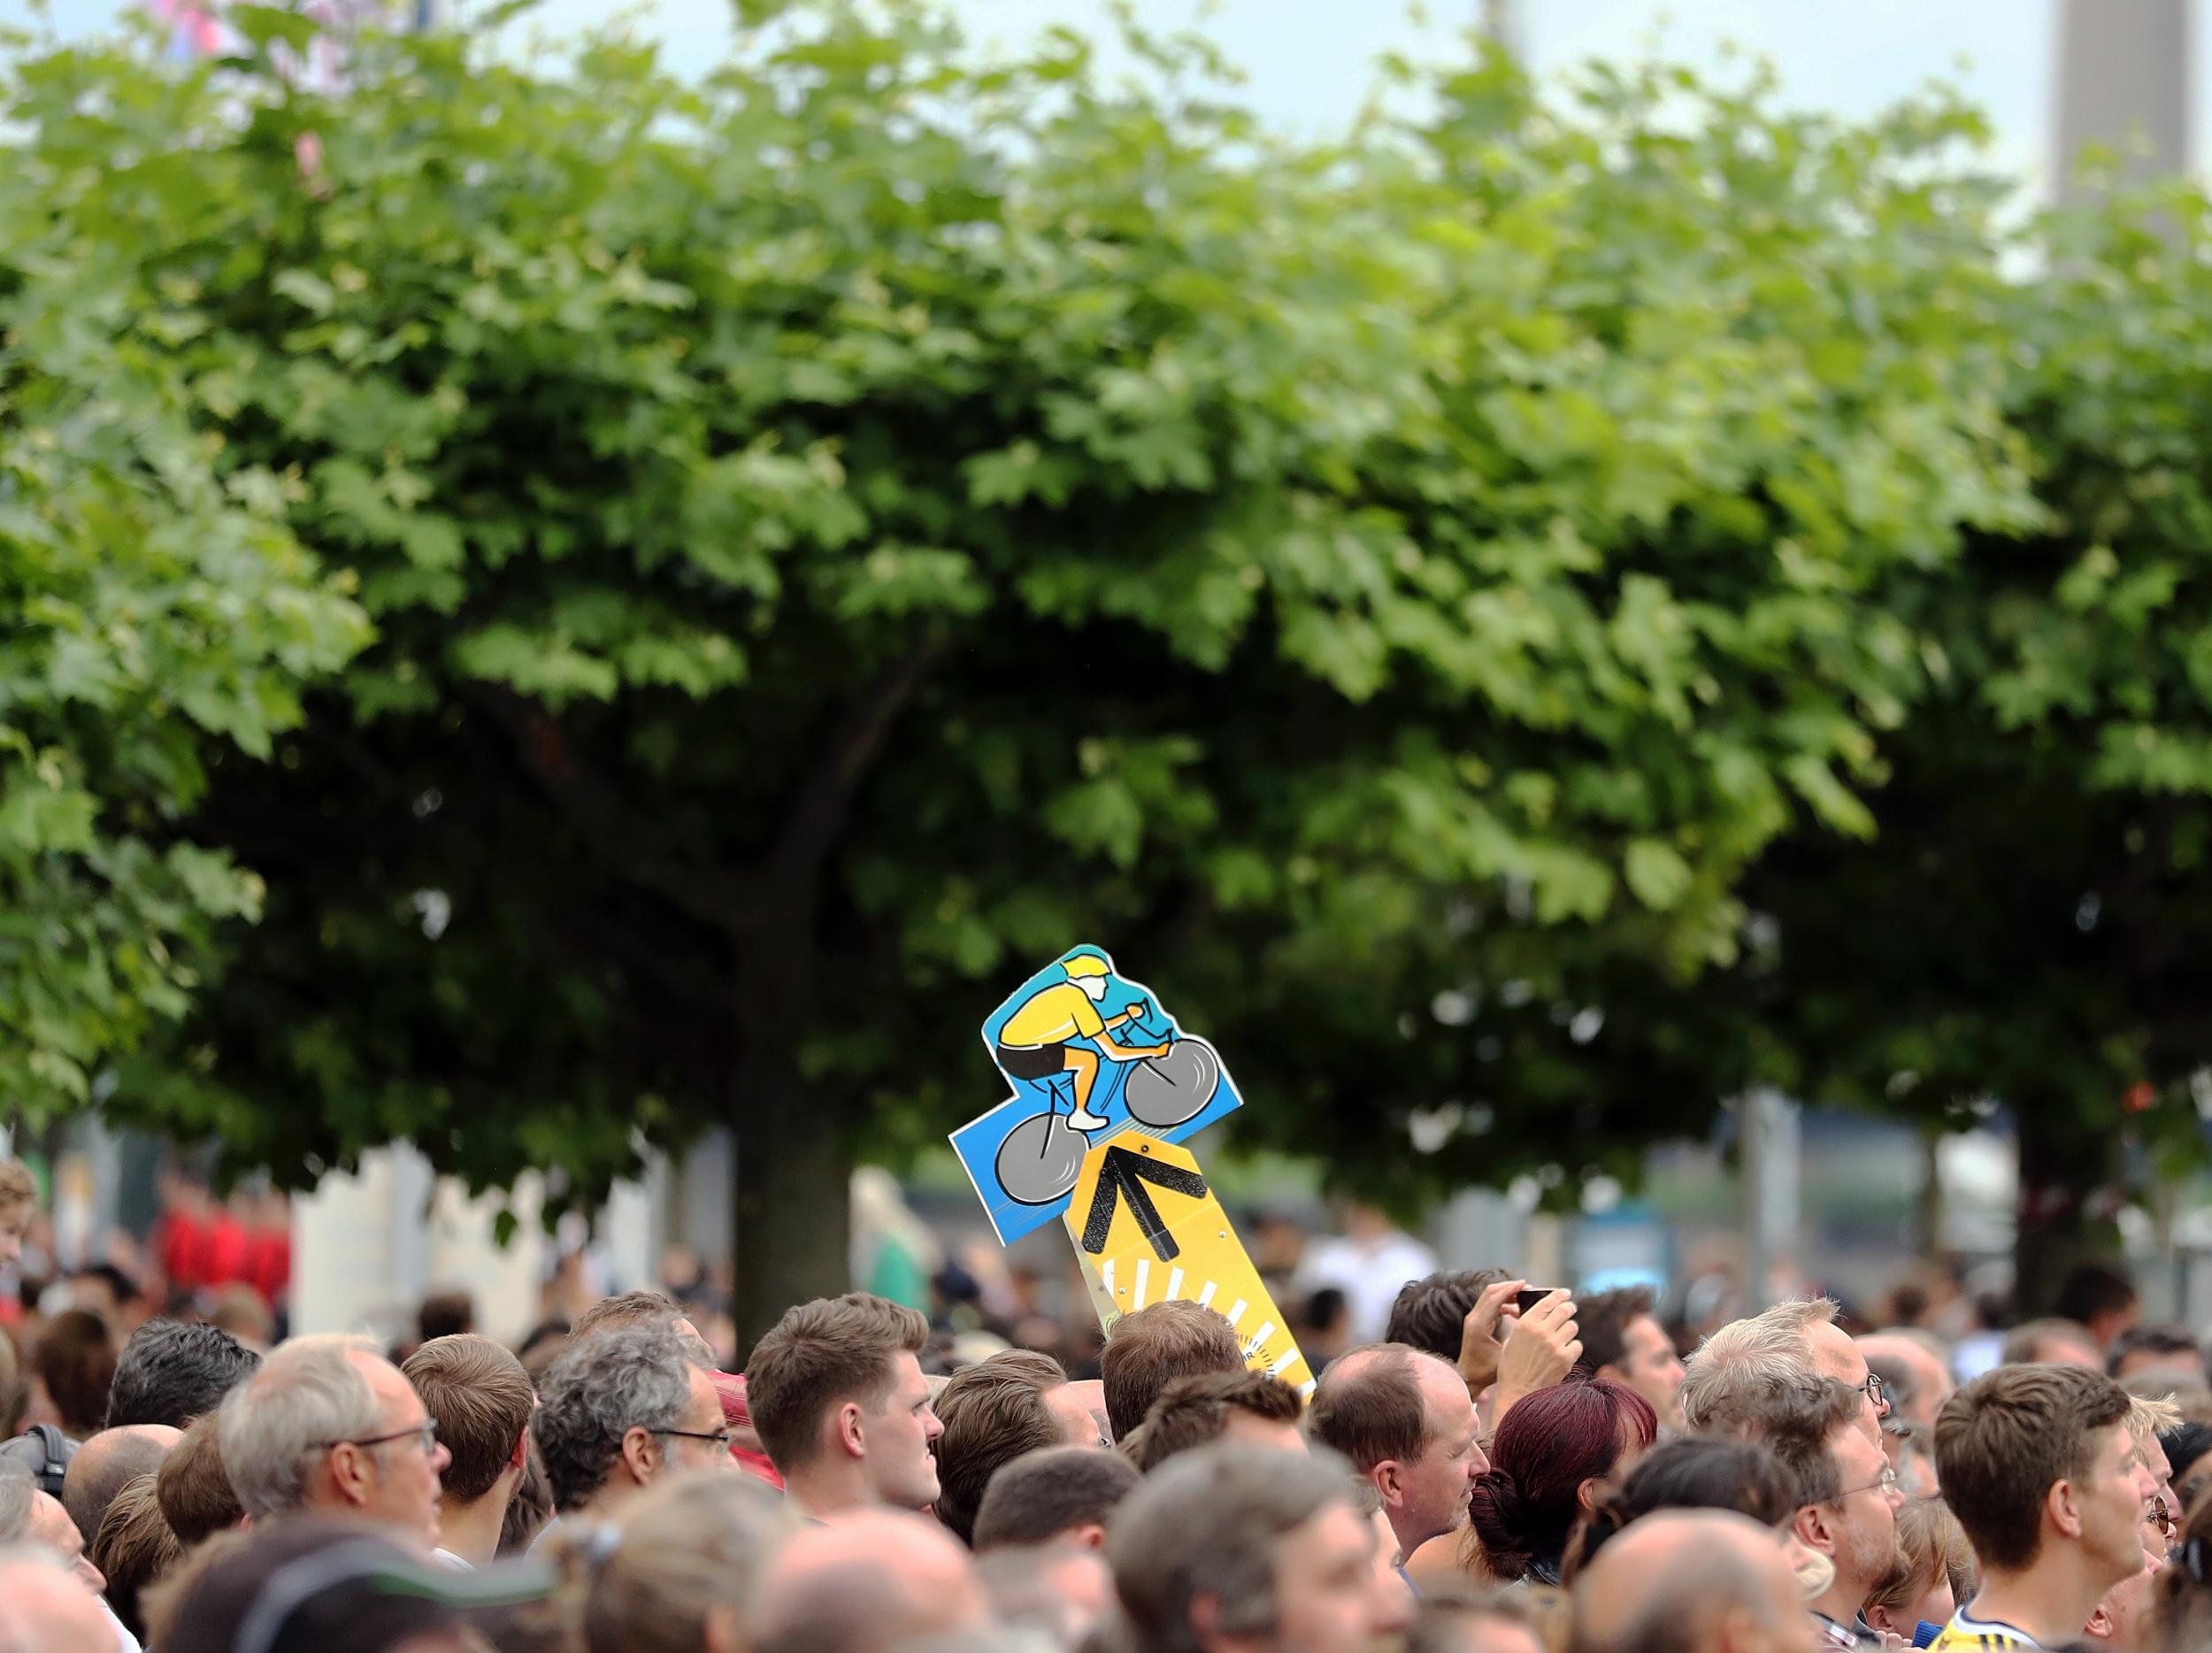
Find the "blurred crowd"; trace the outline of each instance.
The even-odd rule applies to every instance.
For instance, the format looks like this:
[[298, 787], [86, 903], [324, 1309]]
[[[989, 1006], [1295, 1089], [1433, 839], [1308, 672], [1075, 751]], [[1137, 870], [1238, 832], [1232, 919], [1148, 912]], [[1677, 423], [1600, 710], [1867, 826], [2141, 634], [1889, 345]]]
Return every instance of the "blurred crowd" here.
[[[0, 1343], [0, 1649], [9, 1653], [1794, 1653], [1855, 1647], [2212, 1653], [2212, 1377], [2189, 1329], [2148, 1323], [2124, 1272], [2086, 1264], [2060, 1285], [2057, 1315], [2022, 1322], [1938, 1280], [1900, 1287], [1878, 1326], [1815, 1295], [1704, 1324], [1718, 1302], [1630, 1287], [1582, 1296], [1491, 1270], [1451, 1270], [1371, 1212], [1321, 1243], [1257, 1225], [1256, 1249], [1320, 1375], [1304, 1392], [1256, 1369], [1229, 1321], [1196, 1302], [1161, 1301], [1080, 1337], [1057, 1281], [962, 1266], [882, 1188], [862, 1199], [853, 1266], [867, 1289], [795, 1304], [736, 1362], [722, 1283], [682, 1251], [664, 1260], [664, 1287], [590, 1297], [577, 1268], [557, 1270], [536, 1326], [512, 1346], [480, 1334], [465, 1295], [434, 1295], [399, 1340], [284, 1335], [282, 1259], [188, 1178], [171, 1189], [137, 1279], [118, 1260], [40, 1272], [38, 1191], [22, 1166], [0, 1159], [0, 1261], [28, 1280]], [[259, 1318], [223, 1312], [250, 1292]]]

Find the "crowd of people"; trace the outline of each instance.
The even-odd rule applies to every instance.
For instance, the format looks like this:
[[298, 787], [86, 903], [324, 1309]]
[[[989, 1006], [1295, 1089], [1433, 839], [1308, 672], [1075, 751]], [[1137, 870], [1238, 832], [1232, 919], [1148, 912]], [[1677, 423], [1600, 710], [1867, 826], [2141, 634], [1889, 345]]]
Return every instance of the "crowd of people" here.
[[[0, 1653], [1800, 1653], [1852, 1647], [2212, 1653], [2212, 1386], [2201, 1345], [2181, 1327], [2145, 1326], [2124, 1277], [2088, 1270], [2078, 1316], [2015, 1327], [1993, 1365], [1961, 1383], [1957, 1348], [1919, 1324], [1852, 1334], [1826, 1298], [1786, 1301], [1678, 1347], [1640, 1289], [1576, 1298], [1488, 1271], [1430, 1271], [1378, 1303], [1384, 1334], [1328, 1359], [1310, 1395], [1251, 1367], [1229, 1321], [1196, 1302], [1165, 1300], [1118, 1319], [1087, 1372], [1019, 1347], [960, 1359], [917, 1309], [865, 1291], [794, 1305], [730, 1372], [676, 1300], [650, 1290], [607, 1296], [520, 1349], [432, 1323], [403, 1350], [347, 1336], [296, 1336], [261, 1349], [206, 1319], [147, 1319], [103, 1362], [65, 1313], [47, 1318], [27, 1349], [0, 1335], [0, 1413], [22, 1411], [27, 1371], [52, 1411], [0, 1443]], [[35, 1190], [19, 1166], [0, 1159], [0, 1265], [18, 1249]]]

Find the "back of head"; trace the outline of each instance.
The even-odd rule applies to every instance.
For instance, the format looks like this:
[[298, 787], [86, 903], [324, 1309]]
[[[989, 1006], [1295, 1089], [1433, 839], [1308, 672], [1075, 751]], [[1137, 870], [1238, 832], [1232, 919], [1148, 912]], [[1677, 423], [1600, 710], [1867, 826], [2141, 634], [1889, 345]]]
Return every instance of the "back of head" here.
[[2077, 1365], [2001, 1365], [1961, 1388], [1945, 1404], [1936, 1420], [1936, 1469], [1943, 1496], [1961, 1524], [1983, 1568], [2018, 1572], [2032, 1565], [2040, 1549], [2045, 1496], [2054, 1482], [2086, 1474], [2106, 1430], [2126, 1422], [2130, 1413], [2129, 1396], [2101, 1372]]
[[1464, 1319], [1486, 1288], [1508, 1276], [1502, 1269], [1441, 1271], [1404, 1284], [1391, 1308], [1384, 1341], [1421, 1349], [1454, 1364], [1461, 1353]]
[[2001, 1359], [2005, 1365], [2055, 1362], [2101, 1366], [2102, 1357], [2095, 1336], [2085, 1324], [2067, 1317], [2047, 1317], [2023, 1322], [2008, 1332], [2001, 1346]]
[[45, 1388], [65, 1435], [81, 1441], [101, 1428], [117, 1366], [117, 1353], [105, 1321], [84, 1310], [70, 1310], [50, 1319], [32, 1349], [30, 1368]]
[[2107, 1373], [2121, 1380], [2134, 1371], [2153, 1371], [2187, 1374], [2191, 1386], [2202, 1388], [2207, 1380], [2204, 1349], [2185, 1326], [2169, 1323], [2134, 1326], [2122, 1332], [2113, 1341], [2107, 1353]]
[[148, 1321], [130, 1336], [119, 1355], [110, 1394], [106, 1422], [109, 1428], [129, 1424], [163, 1424], [183, 1429], [196, 1419], [214, 1412], [231, 1388], [257, 1370], [261, 1359], [228, 1334], [212, 1326], [163, 1319]]
[[457, 1504], [471, 1504], [490, 1492], [510, 1465], [537, 1404], [535, 1391], [518, 1360], [503, 1346], [485, 1336], [466, 1333], [434, 1338], [419, 1346], [401, 1368], [437, 1426], [438, 1439], [452, 1456], [442, 1480], [445, 1498]]
[[1136, 1427], [1167, 1384], [1178, 1378], [1209, 1372], [1236, 1370], [1246, 1365], [1235, 1331], [1222, 1316], [1194, 1302], [1172, 1298], [1118, 1319], [1099, 1358], [1104, 1398], [1114, 1436], [1118, 1441]]
[[2139, 1293], [2125, 1271], [2108, 1264], [2086, 1261], [2076, 1265], [2062, 1281], [2052, 1304], [2055, 1315], [2090, 1327], [2107, 1317], [2125, 1313], [2139, 1302]]
[[218, 1414], [210, 1414], [195, 1420], [164, 1458], [156, 1475], [156, 1495], [165, 1520], [188, 1549], [217, 1533], [236, 1526], [245, 1514], [223, 1465]]
[[1855, 1425], [1863, 1415], [1862, 1392], [1831, 1378], [1806, 1377], [1777, 1381], [1760, 1393], [1740, 1389], [1710, 1416], [1707, 1426], [1715, 1434], [1763, 1444], [1780, 1464], [1793, 1487], [1792, 1507], [1832, 1503], [1842, 1493], [1840, 1476], [1830, 1444], [1839, 1431]]
[[726, 1626], [723, 1645], [744, 1620], [763, 1572], [788, 1534], [790, 1523], [774, 1494], [749, 1477], [734, 1474], [692, 1474], [672, 1478], [649, 1488], [621, 1516], [611, 1554], [598, 1548], [596, 1534], [585, 1540], [573, 1564], [580, 1566], [579, 1610], [586, 1653], [692, 1653], [709, 1645], [710, 1621]]
[[1265, 1423], [1294, 1427], [1303, 1416], [1304, 1403], [1297, 1390], [1279, 1378], [1242, 1367], [1233, 1372], [1210, 1372], [1175, 1380], [1161, 1393], [1132, 1440], [1128, 1453], [1140, 1470], [1148, 1473], [1171, 1457], [1220, 1441], [1240, 1414]]
[[1417, 1365], [1422, 1352], [1400, 1344], [1381, 1344], [1348, 1351], [1324, 1371], [1306, 1415], [1310, 1437], [1346, 1457], [1361, 1475], [1386, 1460], [1411, 1461], [1421, 1457], [1427, 1442], [1427, 1411]]
[[155, 1477], [146, 1473], [129, 1482], [110, 1503], [88, 1546], [88, 1556], [107, 1581], [106, 1598], [122, 1622], [142, 1644], [147, 1635], [140, 1604], [141, 1594], [180, 1561], [185, 1548], [163, 1516], [156, 1495]]
[[111, 1503], [126, 1485], [142, 1476], [152, 1476], [178, 1437], [174, 1430], [148, 1426], [112, 1429], [91, 1436], [71, 1460], [65, 1476], [62, 1500], [73, 1520], [88, 1541], [98, 1530]]
[[418, 1339], [426, 1344], [441, 1338], [473, 1333], [475, 1326], [475, 1309], [472, 1298], [465, 1290], [435, 1293], [426, 1296], [419, 1306], [417, 1318]]
[[752, 1618], [751, 1653], [885, 1653], [911, 1639], [980, 1628], [986, 1618], [982, 1594], [965, 1551], [942, 1527], [925, 1518], [886, 1510], [869, 1510], [799, 1532], [785, 1544], [759, 1585]]
[[1333, 1506], [1354, 1508], [1353, 1482], [1341, 1458], [1325, 1451], [1311, 1457], [1218, 1444], [1179, 1456], [1146, 1480], [1116, 1512], [1108, 1530], [1107, 1556], [1125, 1615], [1148, 1653], [1199, 1653], [1191, 1622], [1193, 1603], [1202, 1595], [1212, 1598], [1220, 1637], [1260, 1636], [1274, 1628], [1277, 1610], [1275, 1551], [1278, 1542]]
[[1649, 1403], [1633, 1390], [1609, 1380], [1569, 1381], [1537, 1390], [1517, 1403], [1500, 1425], [1492, 1442], [1490, 1467], [1477, 1478], [1470, 1497], [1470, 1523], [1493, 1574], [1508, 1582], [1525, 1576], [1534, 1562], [1556, 1569], [1582, 1509], [1580, 1493], [1585, 1480], [1609, 1479], [1630, 1442], [1639, 1451], [1650, 1446], [1657, 1433], [1657, 1417]]
[[565, 1512], [584, 1504], [603, 1487], [629, 1429], [680, 1430], [691, 1395], [689, 1373], [695, 1367], [694, 1350], [671, 1326], [643, 1324], [572, 1338], [548, 1369], [532, 1427], [557, 1509]]
[[873, 1407], [880, 1403], [896, 1382], [896, 1355], [918, 1352], [927, 1341], [928, 1323], [917, 1311], [870, 1294], [850, 1293], [835, 1299], [819, 1299], [792, 1307], [755, 1347], [746, 1367], [748, 1404], [764, 1451], [785, 1476], [809, 1467], [822, 1447], [820, 1422], [827, 1413], [850, 1400]]
[[260, 1521], [302, 1507], [310, 1490], [309, 1476], [315, 1458], [332, 1443], [373, 1435], [380, 1420], [373, 1390], [351, 1356], [374, 1352], [373, 1346], [351, 1337], [299, 1338], [279, 1348], [251, 1377], [230, 1392], [220, 1407], [219, 1427], [222, 1464], [247, 1514]]
[[937, 1518], [964, 1542], [972, 1542], [975, 1520], [988, 1482], [998, 1469], [1028, 1452], [1064, 1443], [1064, 1431], [1043, 1397], [1068, 1381], [1064, 1370], [1048, 1356], [1018, 1349], [998, 1354], [955, 1373], [938, 1394], [933, 1406], [944, 1429], [935, 1447], [941, 1490], [934, 1507]]
[[1002, 1547], [1041, 1545], [1058, 1540], [1082, 1527], [1107, 1525], [1113, 1511], [1140, 1481], [1140, 1472], [1119, 1453], [1102, 1448], [1058, 1447], [1025, 1455], [1002, 1467], [989, 1480], [973, 1526], [972, 1545], [979, 1553]]
[[1574, 1585], [1571, 1653], [1707, 1653], [1716, 1641], [1715, 1630], [1732, 1618], [1764, 1632], [1738, 1645], [1805, 1646], [1807, 1631], [1795, 1583], [1770, 1533], [1729, 1511], [1663, 1511], [1635, 1524], [1596, 1557]]
[[1681, 1399], [1687, 1427], [1694, 1433], [1709, 1429], [1710, 1418], [1723, 1407], [1746, 1395], [1756, 1395], [1778, 1381], [1815, 1376], [1810, 1334], [1814, 1326], [1832, 1320], [1839, 1305], [1824, 1298], [1777, 1303], [1755, 1316], [1729, 1323], [1712, 1334], [1687, 1360]]
[[680, 1317], [677, 1305], [665, 1294], [648, 1288], [604, 1296], [584, 1311], [568, 1330], [572, 1339], [582, 1339], [607, 1331], [668, 1324]]
[[1417, 1619], [1405, 1634], [1404, 1653], [1490, 1653], [1493, 1649], [1509, 1647], [1542, 1650], [1548, 1644], [1539, 1618], [1525, 1598], [1526, 1592], [1499, 1590], [1480, 1597], [1429, 1594], [1423, 1597]]
[[1878, 1582], [1865, 1605], [1886, 1610], [1892, 1617], [1904, 1612], [1927, 1595], [1941, 1580], [1951, 1580], [1955, 1601], [1963, 1605], [1969, 1595], [1957, 1588], [1973, 1567], [1973, 1552], [1958, 1520], [1940, 1496], [1910, 1500], [1897, 1511], [1895, 1528], [1897, 1555], [1888, 1573]]
[[1664, 1509], [1710, 1509], [1733, 1511], [1771, 1529], [1789, 1518], [1798, 1507], [1797, 1480], [1764, 1444], [1740, 1440], [1694, 1435], [1659, 1445], [1642, 1457], [1618, 1488], [1600, 1489], [1590, 1519], [1569, 1550], [1562, 1573], [1570, 1584], [1605, 1544], [1632, 1523]]

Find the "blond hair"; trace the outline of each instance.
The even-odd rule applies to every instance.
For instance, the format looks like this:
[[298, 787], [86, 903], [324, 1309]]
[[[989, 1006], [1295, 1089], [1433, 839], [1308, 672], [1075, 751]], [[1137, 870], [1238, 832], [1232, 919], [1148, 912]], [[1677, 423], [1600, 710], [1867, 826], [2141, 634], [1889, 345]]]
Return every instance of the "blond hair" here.
[[2152, 1437], [2176, 1428], [2182, 1420], [2181, 1410], [2170, 1395], [2157, 1399], [2130, 1395], [2131, 1404], [2126, 1424], [2131, 1438], [2139, 1446]]
[[35, 1206], [37, 1199], [37, 1185], [32, 1173], [23, 1162], [11, 1157], [0, 1156], [0, 1216], [10, 1215], [18, 1206], [27, 1211]]
[[706, 1643], [709, 1619], [721, 1617], [741, 1625], [761, 1578], [795, 1525], [774, 1495], [750, 1477], [733, 1473], [703, 1473], [673, 1477], [639, 1497], [612, 1526], [581, 1524], [559, 1552], [565, 1580], [553, 1599], [586, 1653], [693, 1653]]
[[1692, 1433], [1704, 1432], [1714, 1415], [1788, 1382], [1815, 1377], [1810, 1337], [1813, 1326], [1832, 1322], [1839, 1306], [1833, 1299], [1823, 1298], [1776, 1303], [1757, 1315], [1729, 1323], [1713, 1333], [1689, 1358], [1681, 1397], [1686, 1420]]

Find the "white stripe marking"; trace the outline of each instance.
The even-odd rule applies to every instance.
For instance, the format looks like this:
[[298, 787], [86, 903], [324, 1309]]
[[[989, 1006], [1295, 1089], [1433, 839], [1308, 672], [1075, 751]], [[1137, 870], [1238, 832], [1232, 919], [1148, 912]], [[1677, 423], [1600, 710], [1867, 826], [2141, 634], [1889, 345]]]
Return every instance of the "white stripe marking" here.
[[1244, 1358], [1248, 1362], [1256, 1352], [1263, 1347], [1267, 1340], [1276, 1328], [1272, 1321], [1263, 1321], [1259, 1328], [1248, 1341], [1244, 1349]]
[[1269, 1375], [1279, 1376], [1299, 1359], [1300, 1352], [1294, 1346], [1291, 1350], [1279, 1357], [1268, 1367]]
[[1237, 1326], [1248, 1306], [1245, 1300], [1237, 1299], [1226, 1317], [1232, 1326]]
[[1114, 1260], [1110, 1258], [1104, 1261], [1101, 1270], [1102, 1279], [1107, 1294], [1110, 1297], [1113, 1295], [1116, 1288], [1114, 1281], [1115, 1265]]
[[1197, 1301], [1201, 1307], [1210, 1307], [1217, 1290], [1217, 1282], [1209, 1280]]
[[1164, 1295], [1166, 1300], [1174, 1300], [1179, 1298], [1186, 1272], [1179, 1265], [1171, 1270]]
[[1150, 1259], [1140, 1258], [1137, 1263], [1133, 1308], [1142, 1309], [1146, 1304], [1150, 1264]]

